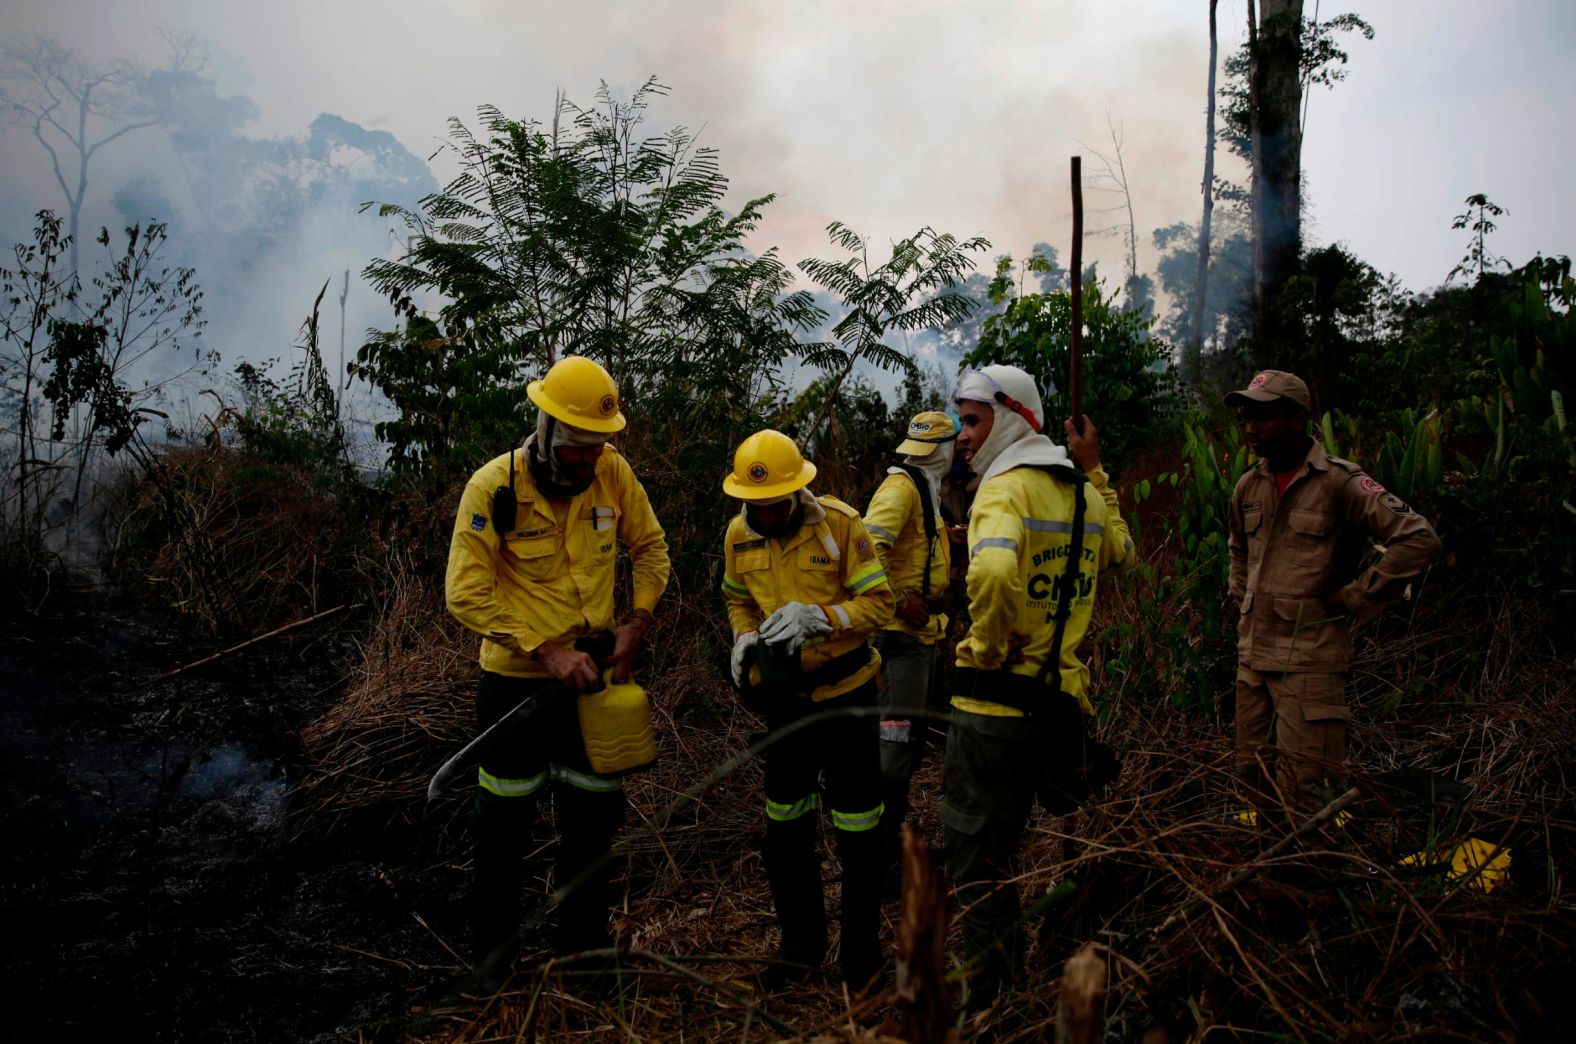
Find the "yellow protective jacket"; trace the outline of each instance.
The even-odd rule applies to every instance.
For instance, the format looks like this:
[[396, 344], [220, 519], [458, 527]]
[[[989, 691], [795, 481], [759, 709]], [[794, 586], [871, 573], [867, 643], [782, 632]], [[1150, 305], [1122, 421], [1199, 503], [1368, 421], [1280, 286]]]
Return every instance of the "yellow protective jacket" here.
[[[1004, 471], [979, 486], [970, 514], [968, 588], [972, 626], [957, 648], [957, 666], [986, 671], [1004, 668], [1034, 678], [1051, 654], [1057, 593], [1066, 566], [1075, 500], [1075, 488], [1037, 468], [1024, 466]], [[1059, 655], [1062, 690], [1077, 697], [1086, 715], [1094, 713], [1088, 697], [1090, 670], [1075, 655], [1091, 620], [1098, 574], [1126, 569], [1137, 559], [1131, 537], [1105, 473], [1097, 468], [1088, 476], [1080, 585], [1073, 597]], [[987, 700], [954, 695], [952, 706], [975, 713], [999, 716], [1022, 716], [1019, 710]], [[1014, 657], [1012, 650], [1020, 642], [1022, 650]]]
[[[920, 494], [913, 479], [905, 472], [897, 471], [888, 475], [872, 497], [863, 521], [886, 571], [898, 605], [910, 591], [922, 593], [928, 548], [931, 599], [939, 601], [947, 591], [950, 566], [950, 552], [945, 525], [938, 511], [934, 519], [935, 539], [927, 542]], [[933, 644], [945, 634], [947, 622], [945, 613], [932, 613], [925, 627], [915, 627], [896, 615], [883, 629], [907, 633], [925, 644]]]
[[[742, 511], [730, 521], [725, 538], [725, 563], [722, 588], [731, 625], [736, 635], [758, 630], [763, 620], [781, 606], [793, 601], [820, 606], [833, 626], [831, 635], [802, 647], [801, 669], [811, 672], [835, 657], [853, 651], [892, 617], [895, 601], [884, 570], [856, 510], [832, 496], [814, 498], [820, 512], [806, 511], [805, 522], [787, 538], [764, 538], [749, 528]], [[872, 648], [869, 662], [851, 675], [813, 690], [810, 698], [817, 701], [844, 694], [867, 682], [880, 668], [880, 658]]]
[[570, 499], [549, 498], [538, 491], [528, 469], [524, 450], [514, 450], [514, 487], [518, 505], [514, 527], [500, 535], [490, 517], [495, 490], [508, 484], [509, 453], [495, 458], [473, 473], [462, 496], [451, 541], [445, 586], [448, 610], [467, 627], [483, 637], [480, 659], [483, 670], [516, 677], [543, 677], [549, 672], [530, 655], [543, 641], [565, 642], [614, 627], [613, 591], [618, 542], [625, 544], [633, 564], [633, 609], [652, 610], [666, 587], [670, 570], [665, 537], [643, 488], [622, 455], [607, 445], [597, 463], [594, 481], [584, 492]]

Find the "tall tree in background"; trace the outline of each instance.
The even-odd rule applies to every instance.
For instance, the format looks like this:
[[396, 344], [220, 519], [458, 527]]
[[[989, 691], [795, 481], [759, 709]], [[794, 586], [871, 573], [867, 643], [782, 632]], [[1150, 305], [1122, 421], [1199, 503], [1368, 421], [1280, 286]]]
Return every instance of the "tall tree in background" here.
[[1253, 328], [1261, 362], [1278, 357], [1295, 341], [1295, 309], [1282, 311], [1276, 306], [1299, 269], [1301, 188], [1300, 151], [1306, 108], [1299, 105], [1314, 86], [1330, 87], [1345, 78], [1349, 56], [1342, 47], [1342, 35], [1354, 31], [1371, 40], [1375, 30], [1356, 13], [1344, 13], [1321, 21], [1301, 19], [1301, 1], [1267, 0], [1260, 9], [1249, 0], [1249, 41], [1224, 62], [1224, 82], [1219, 93], [1220, 135], [1228, 150], [1248, 161], [1252, 172], [1248, 193], [1218, 179], [1214, 186], [1214, 198], [1245, 207], [1251, 219], [1253, 250], [1252, 311]]
[[1209, 59], [1205, 158], [1202, 182], [1202, 214], [1199, 232], [1197, 272], [1192, 327], [1188, 341], [1184, 377], [1188, 382], [1197, 382], [1200, 374], [1207, 290], [1212, 210], [1214, 199], [1214, 157], [1215, 147], [1216, 75], [1218, 59], [1217, 0], [1209, 0]]
[[[142, 91], [146, 73], [129, 59], [99, 64], [80, 57], [75, 50], [49, 37], [37, 37], [29, 42], [8, 46], [0, 57], [0, 103], [8, 119], [27, 128], [48, 156], [66, 205], [69, 269], [74, 276], [79, 270], [80, 216], [89, 187], [91, 162], [102, 148], [131, 133], [158, 125], [161, 119]], [[170, 35], [169, 69], [185, 71], [202, 60], [201, 51]]]
[[1252, 0], [1248, 3], [1250, 121], [1253, 157], [1251, 186], [1255, 260], [1254, 297], [1255, 330], [1261, 343], [1273, 352], [1286, 331], [1281, 329], [1273, 305], [1286, 285], [1297, 274], [1301, 245], [1301, 175], [1300, 170], [1302, 77], [1302, 0], [1260, 0], [1261, 18], [1255, 20], [1255, 6]]

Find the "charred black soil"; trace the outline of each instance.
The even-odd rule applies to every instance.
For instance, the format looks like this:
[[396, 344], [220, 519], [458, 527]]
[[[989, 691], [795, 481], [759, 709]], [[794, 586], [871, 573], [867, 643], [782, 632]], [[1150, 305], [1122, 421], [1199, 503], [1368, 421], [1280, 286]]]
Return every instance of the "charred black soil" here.
[[338, 696], [351, 647], [343, 622], [256, 647], [162, 683], [150, 679], [212, 651], [128, 605], [85, 591], [76, 607], [14, 617], [0, 641], [0, 829], [5, 830], [0, 888], [8, 928], [0, 945], [0, 971], [12, 986], [16, 1038], [259, 1041], [398, 1037], [413, 1000], [451, 976], [461, 874], [447, 859], [421, 852], [421, 832], [410, 828], [340, 833], [332, 841], [292, 835], [289, 802], [299, 763], [298, 728]]

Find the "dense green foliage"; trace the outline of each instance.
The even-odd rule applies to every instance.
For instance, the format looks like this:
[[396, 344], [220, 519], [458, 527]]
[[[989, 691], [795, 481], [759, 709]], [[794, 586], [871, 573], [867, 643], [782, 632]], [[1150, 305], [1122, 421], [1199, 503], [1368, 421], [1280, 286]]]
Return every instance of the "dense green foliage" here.
[[745, 417], [770, 389], [773, 370], [797, 348], [793, 333], [815, 327], [824, 317], [805, 291], [790, 292], [791, 274], [772, 251], [754, 257], [742, 245], [771, 196], [752, 199], [731, 216], [719, 207], [728, 184], [715, 154], [682, 128], [642, 138], [644, 109], [664, 89], [652, 81], [624, 103], [603, 88], [597, 108], [581, 109], [564, 100], [550, 127], [508, 119], [495, 109], [481, 109], [484, 137], [455, 120], [449, 147], [461, 165], [461, 174], [414, 210], [388, 204], [380, 212], [404, 218], [411, 234], [409, 254], [399, 261], [375, 261], [365, 270], [370, 282], [390, 296], [404, 321], [403, 329], [376, 334], [361, 349], [353, 372], [385, 394], [400, 416], [377, 426], [395, 472], [443, 482], [518, 440], [528, 424], [525, 380], [565, 354], [587, 355], [606, 365], [620, 383], [632, 414], [662, 416], [728, 403]]
[[[1167, 344], [1150, 336], [1152, 321], [1139, 312], [1118, 307], [1113, 296], [1106, 296], [1097, 280], [1083, 286], [1083, 409], [1099, 426], [1103, 458], [1116, 470], [1132, 463], [1143, 449], [1158, 444], [1170, 431], [1178, 406]], [[1013, 296], [1001, 314], [988, 317], [977, 345], [963, 357], [967, 367], [998, 363], [1017, 365], [1034, 376], [1041, 389], [1049, 433], [1058, 442], [1062, 441], [1061, 420], [1072, 416], [1065, 377], [1070, 371], [1071, 296], [1062, 290]], [[1000, 300], [1013, 289], [1010, 258], [1001, 261], [992, 293]]]

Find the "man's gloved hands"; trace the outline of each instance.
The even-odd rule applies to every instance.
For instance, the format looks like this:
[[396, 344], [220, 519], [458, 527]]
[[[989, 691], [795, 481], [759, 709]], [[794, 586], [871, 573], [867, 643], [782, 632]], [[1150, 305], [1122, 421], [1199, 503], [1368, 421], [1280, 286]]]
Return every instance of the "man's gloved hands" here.
[[791, 653], [799, 649], [808, 638], [830, 634], [832, 627], [824, 612], [819, 607], [799, 602], [789, 602], [767, 617], [760, 629], [761, 638], [769, 645], [782, 648]]
[[761, 636], [758, 632], [750, 631], [739, 635], [736, 639], [731, 654], [731, 672], [735, 686], [742, 688], [744, 681], [745, 663], [749, 650], [755, 647], [761, 640]]

